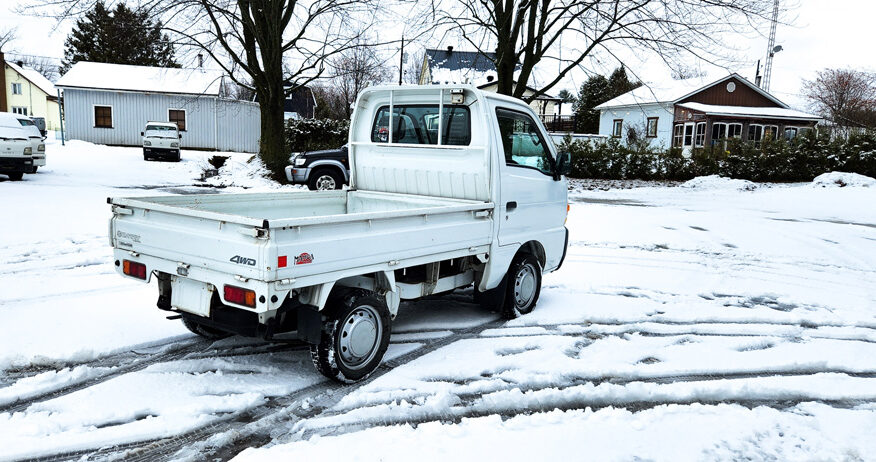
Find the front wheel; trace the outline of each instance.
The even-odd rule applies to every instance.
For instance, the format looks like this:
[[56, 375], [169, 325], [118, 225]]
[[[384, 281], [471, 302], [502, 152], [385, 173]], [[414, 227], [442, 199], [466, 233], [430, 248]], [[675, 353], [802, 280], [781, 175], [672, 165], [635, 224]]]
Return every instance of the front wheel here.
[[535, 306], [539, 298], [542, 275], [541, 265], [536, 257], [527, 253], [522, 253], [515, 256], [506, 275], [506, 290], [501, 313], [504, 319], [514, 319], [522, 315], [530, 313]]
[[21, 181], [23, 178], [23, 172], [7, 172], [9, 173], [5, 173], [9, 178], [12, 181]]
[[343, 184], [343, 178], [336, 170], [328, 168], [320, 168], [311, 173], [308, 183], [308, 188], [311, 190], [332, 190], [341, 189]]
[[328, 307], [328, 320], [323, 323], [321, 342], [310, 347], [312, 361], [317, 370], [328, 378], [343, 383], [352, 383], [367, 378], [379, 365], [388, 347], [391, 330], [391, 320], [389, 311], [383, 298], [370, 293], [366, 295], [352, 293], [337, 302], [336, 306]]

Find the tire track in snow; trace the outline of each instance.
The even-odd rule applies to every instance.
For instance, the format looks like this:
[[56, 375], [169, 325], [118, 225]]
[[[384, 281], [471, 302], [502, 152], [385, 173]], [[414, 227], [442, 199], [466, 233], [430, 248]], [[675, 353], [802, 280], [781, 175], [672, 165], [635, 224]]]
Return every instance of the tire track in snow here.
[[247, 447], [264, 445], [272, 440], [270, 433], [281, 425], [285, 426], [314, 416], [335, 405], [347, 394], [371, 382], [391, 370], [464, 338], [476, 338], [484, 330], [502, 326], [505, 320], [495, 320], [473, 327], [454, 330], [454, 335], [421, 342], [423, 346], [409, 353], [385, 362], [366, 380], [352, 384], [342, 384], [326, 381], [304, 388], [285, 396], [268, 397], [263, 404], [223, 416], [189, 432], [171, 437], [119, 444], [109, 447], [71, 452], [40, 458], [47, 461], [76, 459], [84, 457], [90, 460], [115, 459], [148, 462], [159, 460], [174, 460], [191, 458], [197, 460], [211, 459], [228, 460]]

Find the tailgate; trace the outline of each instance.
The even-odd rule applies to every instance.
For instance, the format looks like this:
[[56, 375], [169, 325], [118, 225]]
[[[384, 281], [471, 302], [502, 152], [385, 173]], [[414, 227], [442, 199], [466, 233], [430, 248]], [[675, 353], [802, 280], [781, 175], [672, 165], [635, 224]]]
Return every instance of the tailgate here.
[[264, 253], [267, 243], [263, 221], [244, 217], [142, 202], [135, 199], [116, 198], [107, 201], [113, 205], [113, 216], [110, 226], [111, 245], [119, 249], [168, 260], [196, 268], [203, 268], [243, 277], [264, 280], [268, 270]]

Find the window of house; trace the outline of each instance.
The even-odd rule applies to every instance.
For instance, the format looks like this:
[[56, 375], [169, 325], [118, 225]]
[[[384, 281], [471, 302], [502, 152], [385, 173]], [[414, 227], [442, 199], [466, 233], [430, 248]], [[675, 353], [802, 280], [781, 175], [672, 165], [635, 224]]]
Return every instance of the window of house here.
[[176, 123], [179, 131], [186, 131], [186, 111], [179, 109], [168, 109], [168, 121]]
[[[470, 112], [468, 107], [459, 105], [444, 105], [441, 114], [441, 120], [439, 124], [439, 104], [427, 105], [394, 105], [392, 113], [393, 137], [392, 143], [407, 144], [438, 144], [439, 125], [441, 129], [441, 145], [449, 145], [466, 146], [470, 144], [471, 138]], [[383, 106], [378, 110], [373, 124], [371, 138], [372, 142], [388, 142], [390, 112], [388, 106]]]
[[723, 140], [727, 138], [727, 123], [717, 122], [712, 123], [711, 138], [711, 145], [714, 146], [719, 143], [723, 142]]
[[647, 118], [646, 131], [646, 137], [653, 138], [657, 137], [658, 117], [651, 117]]
[[690, 146], [693, 144], [693, 140], [694, 124], [686, 124], [684, 127], [684, 133], [683, 146]]
[[755, 146], [759, 146], [763, 138], [763, 134], [764, 126], [759, 124], [750, 124], [749, 127], [747, 140], [753, 142], [754, 142]]
[[784, 140], [789, 141], [797, 137], [798, 133], [798, 128], [796, 127], [785, 127], [784, 134]]
[[22, 84], [20, 83], [13, 83], [11, 84], [12, 88], [12, 94], [17, 95], [21, 95], [22, 93]]
[[728, 123], [727, 126], [727, 138], [741, 138], [743, 125], [740, 123]]
[[94, 128], [113, 128], [112, 107], [110, 106], [100, 106], [94, 105]]
[[621, 137], [622, 133], [622, 129], [623, 119], [615, 119], [614, 121], [613, 119], [612, 133], [612, 137], [616, 137], [617, 138]]
[[706, 122], [700, 122], [696, 124], [696, 128], [694, 144], [697, 147], [702, 147], [705, 141], [706, 127]]
[[684, 127], [682, 124], [677, 124], [674, 126], [673, 139], [673, 146], [681, 146], [683, 137]]
[[553, 160], [550, 150], [535, 121], [529, 116], [523, 113], [505, 109], [497, 108], [496, 113], [506, 161], [506, 165], [532, 168], [538, 170], [547, 175], [553, 175]]
[[28, 114], [28, 108], [26, 107], [18, 107], [14, 106], [10, 109], [13, 113], [27, 116]]
[[762, 136], [766, 137], [769, 136], [769, 138], [774, 140], [777, 138], [778, 130], [779, 127], [776, 125], [765, 125], [764, 128], [764, 135]]

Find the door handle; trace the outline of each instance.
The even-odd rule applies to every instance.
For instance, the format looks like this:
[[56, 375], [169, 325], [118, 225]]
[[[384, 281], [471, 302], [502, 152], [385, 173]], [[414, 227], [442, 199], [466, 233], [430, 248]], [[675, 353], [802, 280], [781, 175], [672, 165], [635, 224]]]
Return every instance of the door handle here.
[[515, 201], [511, 201], [506, 203], [506, 211], [512, 211], [516, 209], [517, 207], [517, 202]]

